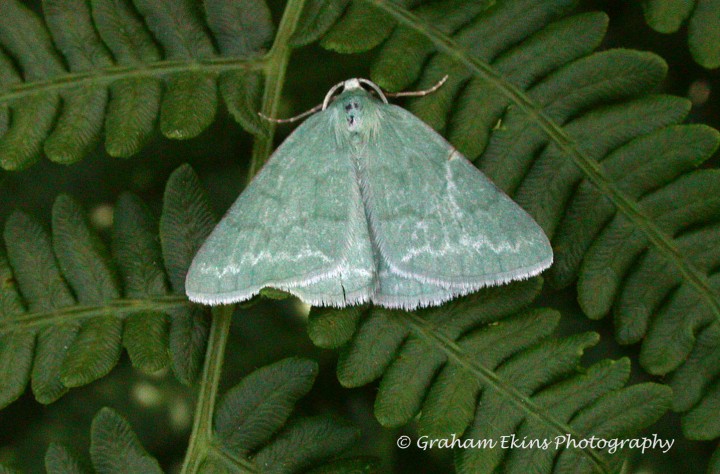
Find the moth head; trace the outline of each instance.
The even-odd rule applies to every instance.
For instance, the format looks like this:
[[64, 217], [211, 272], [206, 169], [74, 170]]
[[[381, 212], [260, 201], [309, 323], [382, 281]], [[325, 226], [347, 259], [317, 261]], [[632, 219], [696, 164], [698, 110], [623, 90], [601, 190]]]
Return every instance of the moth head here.
[[363, 78], [352, 78], [341, 82], [332, 87], [327, 93], [323, 102], [322, 110], [325, 110], [337, 94], [342, 96], [345, 92], [352, 91], [363, 91], [368, 92], [367, 88], [363, 87], [363, 84], [369, 87], [371, 91], [375, 92], [382, 101], [387, 104], [388, 102], [386, 97], [380, 88], [373, 82]]
[[386, 98], [379, 87], [367, 79], [353, 78], [337, 84], [326, 95], [323, 105], [323, 109], [330, 107], [338, 116], [338, 128], [337, 132], [341, 135], [348, 132], [357, 132], [362, 136], [354, 138], [363, 142], [374, 136], [379, 124], [378, 110], [374, 105], [379, 102], [375, 95], [379, 96], [383, 102], [388, 103]]

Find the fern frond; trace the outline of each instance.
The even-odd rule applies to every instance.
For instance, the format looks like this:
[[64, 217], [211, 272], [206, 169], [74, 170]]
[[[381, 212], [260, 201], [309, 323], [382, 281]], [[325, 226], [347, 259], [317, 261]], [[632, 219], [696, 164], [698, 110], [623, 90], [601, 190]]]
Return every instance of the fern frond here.
[[[157, 240], [157, 221], [147, 207], [138, 197], [128, 193], [121, 195], [115, 207], [113, 218], [113, 255], [120, 273], [125, 294], [129, 298], [149, 298], [162, 296], [169, 293], [169, 287], [163, 267], [162, 251]], [[168, 316], [162, 312], [145, 311], [130, 315], [125, 319], [123, 331], [123, 343], [134, 366], [148, 372], [154, 372], [168, 365], [168, 355], [165, 349], [168, 345]]]
[[[252, 472], [303, 473], [376, 472], [377, 462], [374, 458], [364, 457], [338, 458], [359, 438], [359, 431], [345, 420], [329, 416], [301, 417], [293, 416], [295, 404], [311, 390], [318, 371], [317, 363], [308, 359], [289, 358], [256, 370], [227, 392], [219, 404], [215, 419], [212, 437], [204, 448], [204, 456], [199, 472]], [[95, 473], [163, 473], [157, 460], [146, 452], [126, 420], [110, 408], [102, 408], [92, 421], [90, 455]], [[52, 443], [46, 452], [45, 465], [47, 473], [79, 474], [83, 472], [77, 459], [62, 445]], [[0, 472], [14, 473], [0, 464]]]
[[[539, 278], [502, 287], [488, 289], [440, 308], [410, 313], [374, 308], [364, 312], [314, 308], [310, 315], [309, 332], [314, 342], [327, 347], [341, 347], [337, 376], [344, 386], [356, 387], [381, 378], [374, 409], [378, 421], [385, 426], [401, 426], [417, 418], [419, 433], [439, 440], [464, 435], [464, 440], [500, 439], [512, 433], [530, 439], [550, 439], [570, 433], [575, 439], [596, 435], [606, 438], [629, 437], [658, 419], [670, 407], [671, 393], [667, 387], [651, 383], [624, 388], [629, 376], [629, 360], [603, 361], [581, 371], [577, 370], [584, 349], [598, 342], [598, 334], [588, 333], [562, 338], [552, 336], [560, 316], [555, 311], [544, 309], [520, 311], [537, 295], [541, 285]], [[528, 465], [536, 466], [539, 472], [553, 472], [553, 466], [573, 466], [573, 472], [614, 471], [624, 457], [600, 452], [554, 449], [502, 450], [499, 444], [493, 449], [460, 449], [455, 461], [458, 472], [490, 472], [502, 465], [503, 472], [526, 472]]]
[[[162, 474], [162, 470], [157, 460], [146, 452], [127, 421], [115, 411], [109, 408], [103, 408], [94, 417], [91, 429], [91, 437], [90, 454], [94, 471], [100, 473], [139, 472], [151, 474]], [[60, 473], [79, 474], [83, 472], [77, 460], [61, 445], [53, 443], [48, 448], [45, 458], [45, 466], [47, 474]]]
[[[53, 241], [54, 251], [65, 280], [73, 290], [77, 303], [84, 305], [101, 305], [107, 301], [119, 298], [120, 290], [109, 256], [98, 236], [92, 232], [79, 204], [69, 197], [61, 195], [57, 198], [53, 207]], [[67, 387], [74, 387], [84, 385], [107, 374], [118, 362], [120, 354], [122, 327], [122, 322], [111, 316], [101, 316], [85, 321], [69, 348], [61, 368], [61, 383]]]
[[[317, 364], [309, 360], [293, 358], [280, 361], [255, 371], [226, 393], [218, 405], [214, 422], [214, 431], [202, 469], [214, 472], [258, 471], [267, 472], [305, 472], [307, 468], [329, 469], [337, 464], [331, 460], [347, 449], [359, 436], [357, 429], [341, 419], [325, 416], [291, 418], [295, 403], [312, 389], [318, 369]], [[375, 461], [365, 458], [356, 458], [341, 461], [364, 471], [372, 469]]]
[[317, 364], [310, 361], [297, 359], [287, 359], [248, 375], [224, 395], [217, 408], [214, 423], [217, 439], [224, 447], [244, 455], [259, 448], [281, 426], [285, 423], [292, 412], [295, 403], [310, 391], [318, 371]]
[[[203, 188], [197, 176], [189, 166], [182, 166], [175, 171], [168, 181], [165, 192], [163, 212], [160, 221], [160, 237], [165, 265], [172, 288], [176, 294], [185, 295], [185, 276], [193, 257], [213, 228], [216, 222]], [[174, 359], [173, 368], [176, 374], [181, 374], [180, 379], [183, 383], [190, 384], [200, 372], [209, 329], [209, 325], [206, 309], [199, 305], [191, 305], [170, 310], [171, 321], [169, 340], [171, 351], [185, 356]]]
[[[55, 443], [51, 443], [46, 452], [45, 459], [45, 469], [48, 474], [81, 474], [85, 471], [81, 467], [77, 459], [65, 448], [61, 445]], [[113, 413], [110, 409], [105, 409], [105, 411]], [[109, 415], [107, 412], [105, 416]]]
[[[340, 16], [336, 24], [326, 32], [321, 40], [321, 45], [327, 49], [342, 53], [355, 53], [370, 50], [386, 39], [396, 25], [395, 21], [391, 18], [386, 16], [378, 16], [376, 11], [372, 6], [362, 2], [353, 1], [348, 6], [344, 15]], [[397, 3], [403, 7], [407, 7], [413, 4], [413, 0], [398, 0]], [[325, 0], [324, 4], [331, 3]]]
[[670, 385], [676, 393], [673, 403], [673, 407], [676, 411], [688, 413], [683, 417], [683, 431], [688, 438], [706, 440], [720, 437], [717, 420], [716, 405], [718, 397], [718, 378], [720, 378], [720, 335], [718, 326], [713, 324], [700, 333], [697, 337], [697, 341], [686, 361], [673, 373], [670, 379]]
[[97, 472], [125, 472], [162, 473], [158, 462], [145, 451], [127, 421], [111, 409], [105, 407], [93, 419], [91, 430], [91, 442], [90, 453], [93, 464]]
[[681, 0], [649, 0], [642, 3], [647, 24], [655, 30], [661, 33], [675, 33], [687, 21], [689, 49], [696, 62], [705, 68], [712, 69], [720, 67], [720, 19], [720, 3], [716, 0], [697, 0], [693, 1]]
[[[157, 460], [146, 452], [127, 421], [115, 411], [109, 408], [103, 408], [95, 416], [92, 422], [90, 454], [94, 471], [98, 473], [135, 473], [162, 474], [162, 470]], [[45, 454], [45, 469], [48, 474], [81, 474], [86, 472], [79, 461], [70, 451], [60, 444], [51, 443]], [[0, 465], [0, 473], [14, 473], [14, 471]]]
[[[552, 240], [557, 261], [547, 274], [551, 284], [562, 287], [578, 281], [578, 299], [587, 315], [597, 319], [612, 312], [615, 316], [617, 341], [628, 344], [642, 341], [641, 364], [649, 373], [663, 375], [678, 371], [683, 380], [693, 377], [693, 385], [674, 384], [677, 410], [703, 406], [703, 397], [719, 377], [709, 362], [701, 362], [720, 340], [704, 333], [720, 325], [720, 289], [717, 277], [718, 245], [716, 224], [720, 217], [716, 170], [694, 171], [717, 151], [720, 134], [709, 126], [680, 124], [690, 107], [686, 99], [652, 94], [666, 75], [666, 64], [653, 54], [621, 49], [593, 53], [603, 36], [608, 19], [601, 12], [572, 15], [573, 1], [500, 1], [455, 31], [451, 39], [413, 14], [387, 0], [367, 1], [391, 14], [406, 27], [424, 35], [442, 50], [441, 54], [415, 56], [394, 50], [390, 39], [383, 44], [373, 69], [373, 80], [389, 88], [416, 82], [421, 89], [446, 74], [451, 78], [436, 92], [411, 102], [410, 110], [444, 134], [498, 185], [510, 194], [538, 221]], [[682, 369], [684, 363], [708, 368], [697, 375]], [[391, 68], [393, 59], [399, 63], [417, 61], [416, 67]], [[685, 432], [693, 432], [691, 425], [696, 417], [685, 417]]]
[[300, 19], [299, 24], [291, 39], [291, 43], [295, 46], [303, 46], [318, 40], [340, 17], [351, 0], [339, 0], [335, 1], [321, 0], [306, 0]]
[[29, 379], [36, 399], [44, 404], [54, 402], [70, 388], [84, 385], [104, 376], [117, 364], [122, 346], [126, 348], [134, 365], [144, 371], [156, 371], [170, 363], [178, 379], [185, 384], [192, 383], [200, 371], [208, 330], [207, 310], [187, 302], [184, 292], [184, 275], [194, 254], [213, 226], [214, 219], [196, 176], [188, 166], [182, 166], [168, 180], [160, 227], [160, 246], [157, 221], [139, 199], [130, 195], [123, 195], [116, 206], [112, 257], [99, 237], [90, 227], [80, 206], [69, 196], [58, 197], [53, 208], [52, 238], [38, 222], [18, 211], [7, 220], [4, 234], [8, 257], [0, 256], [0, 377], [3, 381], [0, 391], [0, 406], [5, 406], [22, 394]]
[[104, 129], [106, 149], [113, 156], [126, 157], [138, 152], [154, 131], [156, 121], [165, 136], [178, 139], [192, 138], [205, 130], [215, 118], [219, 90], [231, 114], [251, 133], [260, 134], [265, 130], [256, 113], [262, 85], [260, 56], [271, 42], [274, 30], [267, 5], [261, 1], [210, 0], [201, 5], [190, 1], [175, 2], [94, 0], [90, 2], [75, 0], [43, 0], [44, 22], [17, 0], [3, 0], [0, 26], [0, 104], [0, 166], [8, 170], [28, 167], [44, 152], [51, 161], [68, 164], [80, 160], [93, 150]]

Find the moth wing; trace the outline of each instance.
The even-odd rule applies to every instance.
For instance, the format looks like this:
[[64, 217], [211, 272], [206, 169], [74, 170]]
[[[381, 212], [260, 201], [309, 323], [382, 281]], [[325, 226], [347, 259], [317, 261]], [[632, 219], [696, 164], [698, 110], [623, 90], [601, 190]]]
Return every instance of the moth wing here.
[[410, 309], [435, 304], [478, 289], [536, 275], [551, 265], [553, 256], [549, 240], [536, 222], [443, 138], [411, 113], [395, 105], [379, 105], [381, 109], [379, 132], [366, 146], [366, 170], [364, 176], [370, 222], [383, 262], [379, 276], [379, 291], [372, 297], [375, 303]]
[[347, 150], [339, 149], [334, 133], [333, 114], [321, 112], [308, 119], [278, 148], [260, 172], [239, 197], [210, 235], [193, 260], [186, 279], [186, 292], [191, 300], [208, 304], [225, 304], [248, 299], [265, 287], [273, 287], [293, 293], [310, 304], [342, 306], [367, 300], [371, 290], [374, 265], [362, 200], [351, 156]]

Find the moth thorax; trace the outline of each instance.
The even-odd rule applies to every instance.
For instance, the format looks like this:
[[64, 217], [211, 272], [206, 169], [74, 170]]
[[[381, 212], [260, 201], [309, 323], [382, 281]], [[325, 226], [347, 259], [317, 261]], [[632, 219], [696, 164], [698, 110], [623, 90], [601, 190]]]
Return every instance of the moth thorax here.
[[348, 127], [350, 130], [354, 130], [358, 128], [361, 124], [360, 123], [362, 120], [362, 103], [356, 98], [351, 97], [347, 100], [343, 102], [343, 108]]

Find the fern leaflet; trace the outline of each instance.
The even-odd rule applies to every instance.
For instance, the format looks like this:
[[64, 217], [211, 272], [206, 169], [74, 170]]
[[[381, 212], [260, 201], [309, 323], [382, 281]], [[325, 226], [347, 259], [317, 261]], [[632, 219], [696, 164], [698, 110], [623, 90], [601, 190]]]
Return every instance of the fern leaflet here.
[[192, 138], [205, 130], [214, 120], [218, 104], [218, 90], [232, 115], [251, 133], [263, 134], [264, 128], [256, 113], [262, 87], [261, 67], [275, 58], [261, 56], [267, 49], [275, 31], [265, 2], [212, 0], [200, 4], [186, 0], [175, 2], [94, 0], [90, 2], [74, 0], [47, 0], [43, 2], [44, 22], [17, 0], [2, 0], [3, 17], [0, 21], [0, 42], [5, 52], [0, 53], [0, 166], [8, 170], [29, 167], [43, 152], [52, 162], [71, 163], [80, 160], [93, 150], [104, 129], [106, 149], [110, 155], [124, 157], [137, 153], [153, 133], [156, 121], [165, 136], [178, 139]]
[[[570, 433], [575, 439], [594, 435], [608, 438], [629, 436], [658, 419], [670, 406], [671, 394], [667, 387], [652, 383], [623, 388], [629, 377], [629, 360], [601, 361], [581, 373], [575, 372], [584, 349], [597, 343], [598, 335], [590, 332], [561, 339], [551, 336], [560, 318], [555, 311], [544, 309], [518, 311], [535, 297], [541, 286], [539, 279], [488, 289], [439, 308], [410, 313], [374, 308], [366, 311], [352, 310], [312, 309], [308, 331], [314, 342], [324, 347], [341, 348], [337, 377], [344, 386], [356, 387], [381, 378], [374, 409], [378, 421], [385, 426], [402, 426], [417, 417], [419, 433], [439, 440], [464, 435], [464, 440], [499, 439], [512, 432], [530, 439], [550, 439]], [[552, 472], [554, 465], [561, 471], [571, 465], [576, 472], [614, 471], [622, 462], [622, 456], [590, 451], [553, 449], [503, 450], [499, 445], [492, 449], [457, 449], [456, 461], [457, 472], [490, 472], [501, 466], [505, 472], [526, 472], [527, 466], [538, 466], [539, 472]], [[628, 417], [617, 416], [621, 413], [634, 413]]]
[[[420, 89], [448, 72], [452, 78], [438, 92], [411, 102], [410, 109], [444, 134], [497, 184], [509, 192], [542, 226], [552, 239], [557, 261], [548, 274], [551, 285], [563, 287], [577, 281], [579, 302], [589, 317], [600, 318], [612, 312], [615, 316], [617, 341], [626, 344], [642, 341], [641, 365], [651, 374], [677, 374], [674, 408], [683, 411], [711, 404], [712, 392], [704, 394], [717, 381], [717, 370], [692, 371], [700, 365], [711, 368], [711, 362], [704, 360], [720, 341], [713, 336], [720, 321], [720, 295], [716, 280], [717, 244], [700, 252], [694, 241], [715, 242], [715, 223], [720, 215], [716, 170], [694, 170], [713, 155], [720, 141], [718, 131], [702, 125], [680, 125], [690, 106], [684, 99], [651, 94], [666, 74], [666, 64], [655, 55], [627, 50], [613, 50], [593, 53], [603, 36], [608, 19], [601, 13], [571, 14], [575, 2], [501, 1], [455, 28], [445, 29], [453, 38], [421, 21], [427, 14], [420, 6], [410, 13], [387, 0], [368, 1], [405, 25], [382, 35], [385, 39], [373, 68], [373, 80], [390, 89], [417, 82]], [[443, 53], [433, 55], [422, 42], [402, 51], [394, 46], [410, 34], [404, 28], [414, 29], [432, 41]], [[694, 425], [699, 416], [685, 417], [685, 431], [705, 438], [714, 436]], [[329, 29], [328, 36], [341, 37], [348, 14]], [[418, 64], [413, 67], [391, 68], [392, 61]]]
[[[375, 470], [375, 460], [366, 457], [334, 458], [346, 451], [360, 433], [346, 421], [330, 417], [295, 417], [288, 423], [297, 401], [311, 389], [317, 372], [317, 363], [302, 359], [286, 359], [257, 370], [246, 377], [236, 386], [229, 390], [220, 404], [215, 423], [215, 430], [211, 444], [205, 447], [206, 454], [200, 472], [266, 472], [293, 473], [306, 472], [310, 466], [317, 472], [351, 472], [370, 472]], [[104, 408], [97, 413], [92, 421], [90, 455], [94, 470], [99, 473], [163, 473], [158, 461], [146, 452], [126, 420], [110, 408]], [[82, 474], [81, 463], [62, 445], [52, 443], [45, 454], [45, 465], [47, 473]], [[0, 472], [14, 472], [1, 465]]]
[[186, 166], [178, 169], [168, 180], [158, 242], [158, 223], [139, 198], [127, 194], [121, 197], [116, 210], [113, 234], [113, 258], [88, 223], [79, 205], [69, 196], [58, 197], [53, 208], [53, 238], [30, 216], [17, 212], [8, 219], [4, 232], [8, 258], [0, 255], [0, 270], [3, 283], [0, 293], [0, 377], [4, 381], [0, 394], [0, 405], [5, 406], [22, 394], [30, 378], [36, 399], [44, 404], [54, 402], [70, 388], [87, 384], [107, 374], [117, 364], [122, 346], [126, 347], [134, 366], [152, 372], [170, 364], [179, 380], [189, 385], [200, 371], [208, 330], [207, 310], [189, 303], [184, 295], [184, 276], [192, 257], [215, 222], [196, 175]]
[[688, 34], [688, 43], [692, 56], [702, 66], [709, 69], [720, 67], [720, 29], [717, 24], [720, 17], [720, 3], [716, 0], [697, 0], [693, 1], [679, 0], [650, 0], [642, 3], [644, 9], [646, 22], [652, 28], [661, 33], [673, 33], [679, 30], [682, 24], [687, 20]]

